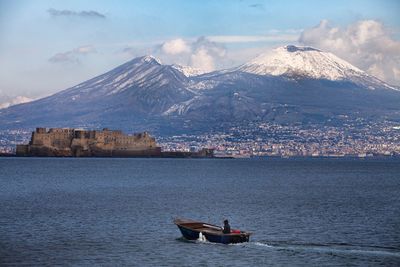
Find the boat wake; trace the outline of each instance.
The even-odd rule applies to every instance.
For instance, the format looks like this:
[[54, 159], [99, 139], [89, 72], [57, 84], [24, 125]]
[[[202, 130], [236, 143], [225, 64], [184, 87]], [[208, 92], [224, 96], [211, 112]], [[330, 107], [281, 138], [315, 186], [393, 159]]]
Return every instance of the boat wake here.
[[208, 242], [206, 238], [207, 237], [203, 235], [201, 231], [199, 234], [199, 238], [196, 240], [199, 242]]
[[329, 243], [325, 244], [307, 243], [283, 242], [272, 241], [266, 242], [250, 242], [249, 245], [253, 246], [269, 248], [269, 249], [286, 250], [301, 252], [314, 252], [318, 253], [341, 254], [356, 254], [368, 256], [393, 257], [400, 257], [400, 249], [391, 247], [367, 246], [354, 245], [345, 243]]
[[188, 243], [195, 243], [193, 244], [200, 243], [209, 244], [216, 245], [214, 244], [218, 245], [222, 245], [221, 244], [209, 242], [204, 235], [200, 234], [198, 239], [194, 240], [189, 240], [184, 237], [180, 237], [175, 239], [178, 241]]
[[[354, 255], [378, 257], [391, 257], [400, 258], [400, 248], [376, 246], [367, 246], [344, 243], [303, 243], [299, 242], [277, 241], [252, 241], [248, 242], [232, 244], [228, 244], [228, 246], [237, 246], [250, 248], [253, 247], [263, 248], [273, 250], [300, 252], [302, 252], [341, 255]], [[227, 245], [209, 242], [204, 235], [200, 233], [198, 240], [188, 240], [183, 237], [176, 239], [180, 241], [201, 244], [220, 245], [225, 246]]]

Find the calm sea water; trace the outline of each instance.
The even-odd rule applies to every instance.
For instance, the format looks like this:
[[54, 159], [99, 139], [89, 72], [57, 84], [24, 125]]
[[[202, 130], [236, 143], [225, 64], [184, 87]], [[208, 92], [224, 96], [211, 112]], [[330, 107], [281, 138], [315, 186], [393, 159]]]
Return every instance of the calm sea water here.
[[[0, 265], [12, 265], [135, 266], [400, 266], [400, 160], [306, 159], [253, 159], [249, 160], [195, 159], [110, 159], [0, 158]], [[224, 218], [229, 218], [232, 227], [254, 232], [250, 242], [245, 244], [227, 245], [185, 241], [172, 221], [174, 217], [192, 218], [221, 225]]]

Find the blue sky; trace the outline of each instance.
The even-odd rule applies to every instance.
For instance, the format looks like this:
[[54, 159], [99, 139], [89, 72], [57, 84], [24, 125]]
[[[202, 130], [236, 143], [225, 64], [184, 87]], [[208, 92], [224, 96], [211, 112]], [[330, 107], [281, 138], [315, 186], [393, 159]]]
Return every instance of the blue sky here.
[[[393, 0], [319, 1], [247, 1], [243, 0], [219, 1], [160, 1], [52, 1], [48, 0], [36, 1], [8, 1], [0, 0], [0, 97], [28, 96], [33, 99], [59, 91], [102, 73], [136, 56], [152, 54], [169, 64], [174, 62], [210, 70], [241, 64], [267, 49], [291, 43], [317, 46], [334, 53], [363, 69], [391, 82], [400, 84], [400, 70], [399, 61], [392, 54], [398, 52], [400, 33], [400, 1]], [[323, 39], [336, 40], [342, 38], [350, 41], [361, 36], [368, 39], [360, 46], [354, 47], [353, 40], [350, 50], [339, 47], [330, 47]], [[384, 66], [384, 62], [373, 62], [361, 53], [355, 58], [355, 52], [360, 50], [386, 57], [392, 60], [392, 67]], [[371, 49], [377, 46], [378, 38], [386, 42], [391, 51], [380, 48], [376, 51]], [[341, 34], [331, 34], [335, 31]], [[327, 20], [327, 24], [320, 23]]]

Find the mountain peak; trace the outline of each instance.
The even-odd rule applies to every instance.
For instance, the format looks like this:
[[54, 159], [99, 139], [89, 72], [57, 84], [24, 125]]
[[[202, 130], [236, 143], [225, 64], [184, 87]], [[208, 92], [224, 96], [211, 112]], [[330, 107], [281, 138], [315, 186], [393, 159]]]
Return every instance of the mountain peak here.
[[284, 49], [288, 52], [293, 52], [302, 51], [300, 52], [314, 51], [323, 52], [315, 48], [312, 47], [302, 46], [288, 45], [283, 47], [280, 49]]
[[146, 56], [139, 57], [133, 60], [135, 61], [136, 61], [136, 60], [141, 62], [142, 63], [157, 63], [158, 65], [162, 65], [161, 61], [157, 58], [151, 55], [144, 55]]
[[261, 75], [268, 75], [277, 76], [282, 75], [297, 76], [317, 79], [340, 80], [344, 80], [353, 77], [357, 77], [366, 76], [366, 73], [342, 59], [330, 53], [322, 51], [312, 47], [302, 46], [288, 45], [283, 47], [279, 47], [271, 51], [262, 54], [245, 64], [239, 67], [238, 70]]

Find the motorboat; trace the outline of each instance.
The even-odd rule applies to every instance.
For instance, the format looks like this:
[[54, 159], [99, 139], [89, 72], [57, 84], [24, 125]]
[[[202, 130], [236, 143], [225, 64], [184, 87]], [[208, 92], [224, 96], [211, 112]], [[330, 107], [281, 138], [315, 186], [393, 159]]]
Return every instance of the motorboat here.
[[175, 219], [174, 222], [177, 225], [183, 236], [185, 238], [189, 240], [200, 240], [200, 239], [215, 243], [219, 243], [226, 244], [236, 243], [249, 242], [249, 238], [252, 233], [238, 230], [232, 229], [230, 233], [223, 233], [223, 228], [219, 226], [203, 222], [196, 221], [187, 219]]

